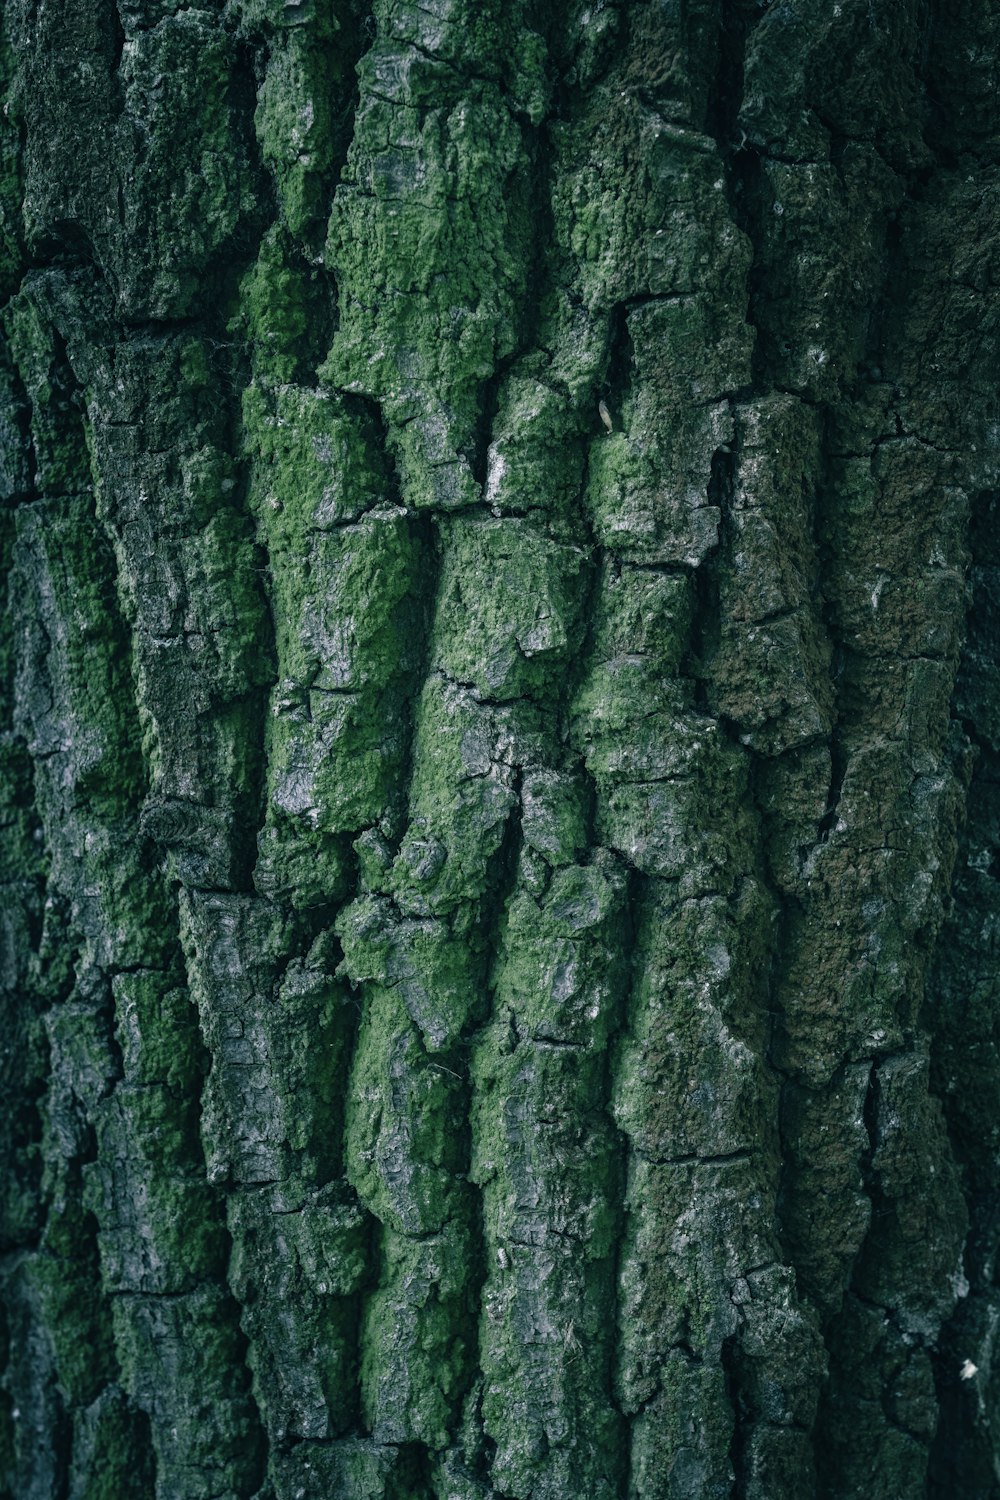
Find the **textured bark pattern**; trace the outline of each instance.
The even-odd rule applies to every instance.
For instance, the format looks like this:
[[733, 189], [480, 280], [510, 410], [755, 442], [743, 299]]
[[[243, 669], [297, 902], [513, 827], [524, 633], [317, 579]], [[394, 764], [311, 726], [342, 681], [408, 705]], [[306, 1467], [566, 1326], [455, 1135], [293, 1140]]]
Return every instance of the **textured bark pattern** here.
[[0, 1494], [8, 1500], [796, 1500], [1000, 1495], [1000, 979], [1000, 564], [999, 521], [1000, 13], [996, 0], [426, 0], [240, 0], [175, 9], [168, 0], [6, 0], [1, 60], [9, 92], [0, 123], [0, 515], [9, 604], [3, 626], [3, 1143]]

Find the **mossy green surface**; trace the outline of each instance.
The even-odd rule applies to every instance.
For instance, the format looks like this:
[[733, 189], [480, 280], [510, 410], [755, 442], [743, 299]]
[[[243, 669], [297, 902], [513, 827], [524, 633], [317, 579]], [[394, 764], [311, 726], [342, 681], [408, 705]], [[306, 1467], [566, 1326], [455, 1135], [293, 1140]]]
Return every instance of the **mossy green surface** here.
[[523, 520], [451, 520], [442, 531], [443, 564], [435, 622], [436, 651], [434, 661], [446, 677], [472, 688], [478, 698], [508, 701], [523, 697], [546, 699], [554, 691], [581, 641], [583, 625], [578, 605], [584, 579], [585, 557], [582, 550], [558, 545]]
[[407, 1013], [400, 990], [371, 986], [354, 1059], [347, 1122], [347, 1173], [363, 1202], [380, 1220], [399, 1234], [424, 1235], [438, 1232], [455, 1213], [466, 1192], [460, 1177], [465, 1142], [451, 1127], [463, 1093], [462, 1079], [426, 1054], [417, 1031]]
[[357, 1417], [357, 1295], [370, 1279], [369, 1223], [353, 1196], [339, 1181], [315, 1192], [293, 1178], [283, 1185], [232, 1200], [228, 1215], [234, 1248], [229, 1270], [232, 1288], [244, 1306], [243, 1327], [250, 1341], [255, 1397], [270, 1428], [295, 1439], [327, 1439], [350, 1431]]
[[[115, 285], [119, 303], [126, 315], [157, 318], [184, 316], [199, 292], [201, 280], [216, 254], [230, 241], [242, 215], [253, 205], [252, 179], [231, 98], [230, 75], [233, 60], [231, 44], [209, 10], [192, 9], [166, 17], [148, 30], [139, 30], [123, 44], [120, 72], [123, 103], [114, 144], [115, 168], [107, 189], [109, 197], [120, 189], [125, 214], [119, 232], [108, 236], [105, 262]], [[135, 174], [125, 192], [127, 163]]]
[[[251, 361], [260, 381], [278, 383], [271, 399], [280, 402], [285, 382], [292, 382], [309, 367], [310, 357], [318, 350], [327, 318], [327, 282], [320, 269], [304, 263], [287, 231], [275, 224], [262, 239], [256, 260], [241, 282], [237, 309], [231, 321], [229, 332], [247, 341]], [[253, 436], [256, 426], [271, 427], [259, 403], [269, 401], [260, 384], [250, 384], [243, 395], [244, 412], [248, 430], [248, 446], [263, 453], [271, 451], [263, 436]], [[326, 440], [330, 434], [324, 424], [319, 435]], [[286, 397], [295, 398], [296, 391], [288, 391]], [[301, 396], [307, 399], [309, 392], [303, 389]]]
[[9, 0], [0, 39], [0, 549], [7, 582], [0, 634], [0, 983], [5, 1011], [0, 1377], [0, 1494], [7, 1500], [649, 1500], [987, 1496], [996, 1470], [996, 1101], [997, 592], [994, 286], [1000, 278], [997, 4], [708, 4], [232, 0], [179, 11], [164, 0]]
[[362, 1324], [361, 1397], [364, 1422], [378, 1441], [385, 1443], [419, 1443], [437, 1451], [446, 1448], [452, 1438], [461, 1399], [467, 1389], [476, 1347], [473, 1320], [474, 1296], [467, 1269], [472, 1247], [472, 1232], [467, 1213], [448, 1221], [437, 1235], [415, 1239], [387, 1228], [381, 1240], [380, 1286], [366, 1302]]
[[271, 49], [266, 72], [258, 93], [255, 127], [263, 159], [275, 180], [284, 221], [292, 237], [301, 237], [324, 215], [329, 187], [336, 143], [335, 132], [336, 84], [344, 84], [336, 65], [340, 48], [330, 46], [329, 28], [289, 29]]
[[43, 1314], [52, 1331], [54, 1359], [59, 1383], [71, 1405], [87, 1405], [115, 1375], [116, 1367], [109, 1309], [101, 1296], [96, 1220], [82, 1209], [78, 1193], [64, 1199], [61, 1211], [56, 1206], [50, 1211], [40, 1254], [33, 1259], [31, 1277], [37, 1289]]
[[112, 1387], [83, 1414], [75, 1439], [81, 1451], [80, 1479], [77, 1489], [79, 1500], [144, 1500], [155, 1491], [155, 1463], [149, 1444], [148, 1422], [144, 1414], [131, 1408], [121, 1392]]
[[31, 446], [37, 487], [53, 497], [77, 494], [89, 488], [90, 474], [85, 435], [80, 425], [81, 405], [59, 352], [54, 328], [27, 294], [23, 292], [7, 301], [3, 327], [31, 415]]
[[339, 325], [322, 377], [330, 384], [378, 398], [389, 421], [389, 443], [399, 468], [402, 497], [412, 507], [452, 508], [477, 499], [477, 485], [471, 466], [483, 384], [519, 344], [518, 302], [524, 296], [532, 236], [528, 195], [533, 168], [527, 123], [541, 117], [545, 89], [542, 39], [527, 29], [521, 4], [503, 13], [464, 4], [445, 16], [412, 7], [386, 7], [377, 39], [359, 65], [361, 97], [345, 169], [334, 197], [325, 256], [338, 281]]
[[113, 1301], [115, 1340], [124, 1384], [138, 1404], [150, 1412], [158, 1484], [191, 1496], [191, 1500], [208, 1500], [225, 1483], [238, 1492], [252, 1493], [262, 1468], [258, 1419], [248, 1387], [248, 1373], [242, 1359], [243, 1345], [226, 1294], [214, 1287], [172, 1299], [129, 1296]]
[[21, 125], [19, 105], [11, 88], [15, 71], [15, 57], [11, 48], [8, 30], [4, 26], [0, 31], [0, 75], [6, 100], [0, 132], [0, 286], [6, 296], [16, 288], [23, 257], [23, 226], [22, 219], [23, 169], [20, 150], [20, 135]]
[[[448, 1050], [484, 1009], [484, 983], [478, 956], [461, 934], [454, 933], [446, 922], [437, 918], [399, 918], [398, 910], [387, 897], [365, 896], [349, 905], [338, 920], [337, 929], [344, 951], [343, 970], [354, 984], [374, 983], [396, 989], [428, 1052]], [[439, 847], [432, 843], [424, 853], [430, 861], [438, 857]]]
[[[501, 1490], [557, 1495], [584, 1465], [595, 1495], [617, 1494], [622, 1472], [622, 1429], [610, 1396], [608, 1327], [602, 1310], [612, 1282], [619, 1209], [617, 1143], [602, 1101], [608, 1039], [622, 1023], [624, 869], [608, 857], [592, 866], [561, 868], [541, 900], [520, 894], [510, 903], [494, 985], [494, 1019], [473, 1052], [473, 1180], [482, 1188], [487, 1275], [480, 1324], [483, 1427], [497, 1446], [494, 1471]], [[557, 1179], [560, 1191], [550, 1198], [541, 1184]]]

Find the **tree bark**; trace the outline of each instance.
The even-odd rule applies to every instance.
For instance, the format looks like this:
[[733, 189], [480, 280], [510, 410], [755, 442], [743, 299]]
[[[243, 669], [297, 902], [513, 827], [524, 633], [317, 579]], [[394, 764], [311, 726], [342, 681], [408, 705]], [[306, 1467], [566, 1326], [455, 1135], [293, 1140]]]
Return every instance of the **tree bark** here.
[[780, 1500], [1000, 1496], [1000, 981], [1000, 416], [997, 393], [1000, 262], [1000, 7], [995, 0], [431, 0], [7, 1], [0, 54], [8, 99], [0, 121], [0, 518], [8, 604], [2, 632], [3, 1143], [0, 1500]]

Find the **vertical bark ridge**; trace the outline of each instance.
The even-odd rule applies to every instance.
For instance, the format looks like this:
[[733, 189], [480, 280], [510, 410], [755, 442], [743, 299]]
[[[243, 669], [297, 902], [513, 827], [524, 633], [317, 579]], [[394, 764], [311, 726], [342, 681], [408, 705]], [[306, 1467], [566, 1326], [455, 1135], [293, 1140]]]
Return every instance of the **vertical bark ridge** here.
[[[986, 1493], [994, 1479], [995, 1173], [971, 1096], [996, 1091], [991, 991], [994, 397], [997, 7], [921, 0], [656, 5], [241, 3], [175, 11], [152, 0], [10, 1], [0, 55], [15, 92], [0, 120], [0, 285], [12, 372], [0, 382], [0, 442], [18, 691], [4, 738], [7, 920], [16, 1162], [4, 1208], [1, 1457], [11, 1500], [155, 1494], [166, 1500], [342, 1494], [350, 1500], [623, 1500]], [[960, 669], [968, 516], [972, 512], [974, 606]]]
[[[3, 679], [3, 985], [6, 1043], [4, 1050], [4, 1151], [5, 1169], [2, 1194], [3, 1360], [3, 1412], [4, 1492], [54, 1489], [64, 1482], [69, 1458], [65, 1406], [56, 1384], [55, 1354], [41, 1324], [36, 1268], [52, 1264], [44, 1249], [52, 1194], [44, 1159], [49, 1048], [44, 1025], [46, 1008], [66, 996], [72, 986], [60, 964], [49, 974], [42, 958], [47, 940], [66, 940], [65, 913], [47, 889], [47, 860], [34, 786], [34, 766], [24, 728], [15, 715], [19, 611], [13, 568], [18, 549], [17, 508], [38, 503], [29, 441], [30, 405], [4, 338], [5, 418], [14, 439], [4, 473], [3, 549], [4, 556]], [[78, 1190], [70, 1209], [80, 1207]]]
[[[995, 1263], [1000, 1231], [997, 1220], [995, 1100], [1000, 1079], [993, 1003], [993, 936], [997, 906], [996, 817], [997, 731], [989, 701], [995, 666], [996, 571], [995, 494], [990, 491], [973, 499], [968, 627], [952, 709], [957, 752], [970, 774], [967, 819], [960, 845], [953, 890], [954, 904], [943, 930], [926, 1001], [928, 1014], [936, 1020], [931, 1066], [932, 1087], [942, 1102], [970, 1210], [970, 1227], [957, 1286], [958, 1300], [935, 1355], [935, 1378], [941, 1413], [932, 1453], [929, 1494], [987, 1492], [995, 1481], [993, 1327], [996, 1315]], [[959, 1075], [960, 1060], [969, 1083]]]
[[[996, 484], [991, 443], [959, 424], [963, 482], [971, 508], [968, 628], [952, 706], [955, 762], [971, 780], [949, 916], [941, 937], [926, 1000], [925, 1023], [933, 1030], [932, 1086], [942, 1102], [970, 1214], [970, 1226], [956, 1280], [956, 1304], [936, 1351], [936, 1391], [941, 1413], [933, 1446], [928, 1494], [988, 1492], [996, 1483], [995, 1376], [990, 1329], [996, 1315], [995, 1258], [1000, 1238], [993, 1211], [995, 1196], [990, 1103], [997, 1079], [989, 955], [992, 944], [995, 746], [991, 685], [995, 669], [995, 544], [993, 538]], [[962, 377], [960, 412], [971, 428], [977, 408], [995, 419], [996, 397], [988, 372], [996, 359], [996, 325], [985, 280], [997, 252], [991, 219], [982, 212], [996, 193], [998, 157], [994, 126], [982, 109], [981, 93], [997, 63], [970, 57], [971, 73], [963, 78], [959, 57], [975, 31], [987, 45], [997, 37], [998, 19], [993, 11], [977, 19], [965, 5], [954, 14], [934, 5], [926, 70], [935, 102], [931, 139], [947, 189], [927, 207], [961, 225], [961, 247], [952, 250], [950, 299], [937, 314]], [[955, 1064], [960, 1055], [969, 1067], [969, 1088], [961, 1086]], [[969, 1104], [973, 1094], [981, 1100], [982, 1113], [973, 1126]], [[944, 432], [928, 435], [944, 447], [950, 440]], [[959, 104], [968, 85], [972, 85], [968, 107]], [[980, 191], [969, 199], [973, 180]]]
[[[106, 1482], [148, 1493], [155, 1480], [145, 1458], [156, 1450], [156, 1484], [161, 1494], [249, 1493], [258, 1484], [258, 1435], [234, 1307], [224, 1288], [225, 1230], [204, 1178], [196, 1111], [201, 1057], [176, 953], [176, 915], [149, 857], [148, 833], [173, 850], [182, 879], [212, 885], [240, 879], [239, 823], [253, 792], [252, 668], [225, 648], [240, 628], [259, 638], [245, 533], [231, 503], [234, 482], [218, 400], [217, 341], [190, 331], [199, 253], [230, 245], [250, 182], [238, 142], [239, 84], [225, 38], [202, 12], [163, 20], [148, 29], [130, 12], [116, 78], [113, 17], [72, 8], [57, 18], [17, 17], [33, 83], [24, 99], [29, 122], [69, 77], [89, 80], [89, 109], [104, 115], [108, 156], [101, 160], [86, 137], [62, 137], [56, 150], [74, 153], [73, 166], [28, 152], [25, 207], [29, 236], [58, 265], [66, 241], [76, 262], [97, 261], [104, 284], [71, 267], [36, 276], [22, 293], [22, 360], [34, 358], [33, 307], [61, 329], [87, 398], [87, 429], [101, 521], [117, 547], [116, 581], [128, 627], [106, 597], [88, 601], [101, 576], [85, 552], [45, 664], [71, 714], [69, 785], [79, 784], [78, 838], [65, 818], [56, 844], [64, 854], [54, 873], [77, 907], [85, 941], [74, 999], [60, 1017], [56, 1051], [93, 1030], [90, 1093], [97, 1149], [83, 1176], [95, 1212], [103, 1286], [114, 1295], [114, 1353], [125, 1388], [151, 1415], [144, 1454], [141, 1424], [128, 1432], [128, 1410], [102, 1398], [85, 1412], [74, 1457], [75, 1484]], [[80, 634], [122, 642], [131, 634], [148, 778], [139, 769], [140, 725], [116, 721], [101, 697], [131, 701], [128, 674], [95, 671], [75, 639]], [[71, 447], [53, 441], [50, 403], [36, 404], [36, 448], [45, 447], [49, 490], [59, 494]], [[116, 168], [127, 174], [137, 117], [164, 136], [144, 157], [135, 189], [115, 188]], [[180, 168], [182, 216], [154, 221], [169, 172]], [[206, 214], [207, 232], [197, 243], [176, 234], [185, 211]], [[191, 85], [203, 89], [204, 138], [187, 130]], [[199, 182], [183, 171], [208, 137], [215, 152]], [[76, 547], [101, 545], [92, 521], [61, 532]], [[113, 992], [119, 1044], [104, 1040]], [[171, 685], [163, 675], [164, 655], [172, 653], [180, 674]], [[73, 708], [74, 670], [91, 695]], [[70, 849], [84, 851], [80, 873], [66, 867]], [[85, 1087], [76, 1053], [65, 1073]], [[250, 718], [233, 705], [250, 688]], [[45, 577], [35, 541], [31, 577]], [[150, 242], [165, 231], [160, 257], [150, 256]], [[117, 209], [105, 218], [103, 202], [117, 191]], [[73, 169], [90, 190], [74, 197]], [[149, 93], [152, 71], [171, 83]], [[169, 168], [161, 149], [173, 126]]]
[[[788, 50], [789, 37], [764, 21], [755, 33], [742, 119], [763, 160], [757, 199], [758, 266], [755, 305], [763, 335], [763, 368], [771, 382], [826, 408], [824, 449], [830, 473], [824, 587], [838, 633], [847, 646], [838, 694], [844, 765], [839, 801], [803, 869], [807, 889], [784, 876], [803, 913], [793, 924], [784, 980], [785, 1033], [776, 1058], [793, 1076], [784, 1092], [789, 1242], [805, 1286], [826, 1312], [833, 1373], [819, 1435], [831, 1494], [885, 1473], [886, 1488], [921, 1485], [934, 1410], [926, 1405], [930, 1370], [924, 1348], [953, 1298], [954, 1264], [963, 1229], [949, 1156], [926, 1086], [926, 1042], [919, 1036], [915, 1006], [950, 864], [956, 788], [943, 741], [944, 716], [939, 712], [917, 733], [904, 704], [939, 705], [954, 669], [955, 639], [937, 621], [954, 616], [945, 601], [961, 579], [961, 520], [945, 492], [934, 537], [914, 542], [912, 509], [899, 532], [902, 497], [921, 496], [920, 516], [935, 524], [928, 489], [954, 483], [954, 465], [906, 436], [908, 423], [847, 436], [866, 408], [906, 401], [925, 410], [941, 400], [941, 383], [917, 375], [906, 355], [920, 336], [921, 282], [908, 255], [888, 277], [884, 299], [865, 340], [852, 325], [852, 302], [883, 273], [888, 247], [878, 228], [880, 215], [896, 209], [928, 163], [922, 142], [901, 140], [899, 104], [922, 86], [904, 50], [881, 103], [883, 164], [869, 153], [867, 193], [876, 230], [859, 259], [864, 236], [848, 242], [859, 221], [859, 154], [868, 127], [835, 92], [837, 74], [811, 64], [797, 141], [784, 128], [779, 162], [768, 123], [770, 111], [790, 104], [773, 90], [754, 92], [754, 69], [764, 78], [768, 44]], [[852, 974], [846, 951], [824, 1002], [816, 984], [819, 956], [867, 899], [880, 861], [851, 838], [852, 823], [865, 841], [880, 788], [885, 808], [873, 821], [893, 825], [892, 798], [908, 805], [907, 839], [885, 855], [891, 930], [913, 933], [904, 955], [884, 955], [874, 983]], [[795, 264], [769, 248], [783, 234], [802, 235], [787, 219], [804, 201], [841, 245], [841, 274], [848, 278], [830, 311], [817, 301], [832, 290], [821, 274], [790, 284], [784, 274]], [[871, 1283], [892, 1283], [897, 1242], [921, 1233], [928, 1306], [881, 1306]], [[892, 1154], [908, 1110], [937, 1182], [927, 1203], [924, 1171]], [[924, 868], [929, 848], [939, 850], [940, 877], [906, 911], [906, 867]], [[822, 1136], [825, 1199], [838, 1203], [838, 1223], [818, 1213], [810, 1178]], [[876, 560], [892, 535], [892, 557], [869, 579], [870, 615], [860, 609], [866, 556]], [[830, 1194], [831, 1143], [842, 1131], [844, 1172], [839, 1193]], [[802, 1077], [804, 1063], [821, 1064], [823, 1030], [830, 1031], [828, 1079]], [[891, 1367], [895, 1383], [874, 1414], [866, 1404]], [[865, 39], [871, 57], [891, 43], [891, 22]], [[919, 1178], [925, 1218], [899, 1206], [913, 1190]], [[819, 183], [826, 169], [832, 191], [799, 199], [803, 182]], [[913, 768], [894, 759], [895, 736], [905, 739]], [[813, 30], [803, 38], [815, 58], [828, 41]], [[850, 1032], [867, 1024], [874, 1061]], [[832, 1320], [844, 1287], [854, 1281], [839, 1326]], [[900, 603], [869, 624], [892, 588]], [[901, 310], [896, 276], [915, 306]], [[839, 6], [829, 20], [853, 24]], [[791, 1039], [802, 1026], [801, 1050]]]
[[[218, 1472], [247, 1475], [246, 1422], [239, 1382], [225, 1372], [218, 1390], [219, 1416], [192, 1445], [186, 1382], [158, 1378], [164, 1348], [179, 1347], [178, 1319], [205, 1332], [221, 1320], [213, 1279], [221, 1272], [222, 1226], [199, 1178], [200, 1152], [189, 1102], [199, 1059], [184, 1002], [174, 1008], [176, 1054], [171, 1075], [154, 1056], [135, 1064], [151, 1009], [163, 1015], [176, 975], [171, 904], [139, 836], [138, 813], [145, 784], [131, 695], [127, 638], [115, 607], [115, 568], [87, 492], [88, 462], [79, 407], [67, 369], [54, 376], [68, 398], [53, 403], [42, 377], [62, 360], [58, 338], [26, 299], [16, 327], [15, 343], [38, 417], [33, 426], [41, 498], [20, 510], [18, 570], [26, 609], [15, 703], [41, 778], [37, 797], [54, 857], [50, 877], [67, 902], [79, 940], [73, 987], [47, 1017], [51, 1067], [47, 1156], [53, 1197], [38, 1267], [39, 1329], [52, 1325], [59, 1384], [70, 1412], [77, 1472], [110, 1467], [125, 1490], [150, 1479], [150, 1455], [137, 1453], [131, 1471], [113, 1446], [141, 1433], [112, 1383], [120, 1379], [134, 1401], [156, 1412], [153, 1437], [161, 1483], [210, 1495]], [[227, 1454], [226, 1417], [242, 1431]], [[188, 1345], [198, 1365], [204, 1352], [197, 1339]]]
[[[739, 802], [741, 752], [696, 694], [690, 671], [693, 644], [701, 655], [715, 636], [713, 589], [704, 586], [721, 521], [717, 476], [736, 433], [729, 395], [748, 386], [750, 342], [744, 326], [745, 247], [730, 217], [725, 178], [713, 141], [700, 134], [709, 80], [715, 73], [714, 39], [702, 37], [674, 74], [642, 93], [647, 125], [677, 156], [664, 197], [697, 223], [690, 262], [677, 254], [677, 236], [658, 226], [655, 194], [649, 212], [650, 259], [623, 300], [630, 345], [628, 386], [615, 419], [625, 430], [606, 437], [588, 489], [594, 525], [611, 561], [598, 611], [605, 640], [581, 703], [581, 734], [598, 788], [600, 834], [647, 876], [651, 894], [641, 920], [639, 1002], [616, 1072], [616, 1116], [630, 1140], [629, 1228], [622, 1276], [625, 1337], [618, 1378], [632, 1423], [630, 1494], [728, 1493], [732, 1480], [729, 1449], [734, 1420], [721, 1354], [738, 1327], [746, 1327], [745, 1391], [752, 1392], [770, 1308], [809, 1349], [810, 1330], [794, 1309], [794, 1287], [778, 1265], [765, 1192], [744, 1196], [765, 1211], [738, 1228], [729, 1207], [743, 1196], [746, 1181], [768, 1183], [767, 1126], [739, 1119], [761, 1078], [762, 1060], [750, 934], [764, 915], [752, 860], [754, 835], [741, 813], [725, 822]], [[700, 1037], [686, 1018], [690, 995], [670, 974], [681, 953], [718, 998]], [[712, 1264], [727, 1264], [725, 1296], [693, 1295], [683, 1247], [701, 1237]], [[792, 1489], [808, 1472], [808, 1451], [780, 1427], [799, 1416], [771, 1408]], [[730, 1050], [713, 1087], [712, 1025], [735, 1028]], [[642, 434], [670, 431], [672, 444], [644, 469]], [[697, 233], [713, 240], [713, 269], [700, 281]], [[714, 274], [726, 278], [727, 296], [715, 298], [711, 335], [700, 322], [711, 302]], [[644, 14], [634, 32], [638, 54], [648, 60], [651, 18]], [[669, 504], [661, 504], [655, 465], [670, 475]], [[638, 62], [625, 48], [624, 82]], [[677, 1261], [660, 1248], [672, 1235]], [[694, 81], [694, 100], [676, 96]], [[765, 1146], [752, 1166], [747, 1155]], [[734, 922], [723, 916], [732, 899]]]
[[[112, 324], [105, 335], [106, 360], [90, 364], [90, 419], [101, 516], [116, 546], [122, 604], [132, 629], [137, 702], [144, 719], [148, 781], [139, 830], [168, 853], [168, 869], [181, 886], [184, 907], [211, 902], [198, 892], [216, 890], [221, 905], [240, 901], [224, 892], [245, 885], [258, 777], [261, 691], [272, 673], [250, 531], [240, 511], [228, 403], [217, 401], [220, 363], [213, 334], [152, 330], [119, 338]], [[237, 1306], [224, 1280], [227, 1238], [216, 1193], [206, 1227], [175, 1243], [187, 1217], [179, 1213], [172, 1244], [154, 1246], [164, 1268], [117, 1335], [139, 1401], [152, 1413], [161, 1490], [222, 1484], [248, 1495], [260, 1481], [262, 1435], [252, 1399]], [[136, 1030], [137, 1074], [147, 1073], [164, 1039], [178, 1011], [203, 995], [208, 976], [187, 976], [188, 999], [171, 984], [123, 993], [122, 1003]], [[225, 1180], [217, 1173], [220, 1074], [215, 1018], [201, 1007], [201, 1027], [212, 1063], [200, 1127], [213, 1185]], [[218, 1420], [205, 1429], [212, 1456], [191, 1440], [191, 1389], [198, 1384], [216, 1390]], [[126, 1245], [122, 1273], [130, 1283], [135, 1275]], [[167, 388], [181, 393], [175, 405], [160, 404]], [[206, 1193], [203, 1164], [202, 1183], [189, 1185], [195, 1198]], [[188, 1268], [188, 1256], [205, 1259], [204, 1269]], [[184, 1338], [192, 1324], [203, 1331], [197, 1340]]]
[[[567, 361], [573, 318], [557, 282], [543, 291], [538, 347], [515, 362], [499, 389], [493, 439], [487, 451], [486, 494], [495, 522], [479, 528], [482, 541], [503, 564], [497, 604], [510, 641], [491, 642], [489, 612], [480, 604], [449, 649], [452, 668], [491, 700], [520, 765], [523, 845], [496, 972], [493, 1016], [477, 1037], [473, 1059], [473, 1178], [482, 1186], [488, 1270], [480, 1324], [481, 1412], [489, 1474], [497, 1492], [555, 1496], [580, 1483], [594, 1494], [615, 1494], [623, 1481], [622, 1425], [611, 1394], [612, 1334], [600, 1312], [614, 1297], [615, 1239], [621, 1215], [614, 1183], [621, 1149], [605, 1107], [608, 1042], [621, 1023], [621, 944], [626, 883], [620, 863], [593, 843], [588, 780], [571, 760], [547, 750], [553, 709], [561, 697], [554, 672], [580, 682], [586, 663], [573, 664], [584, 634], [582, 568], [599, 577], [599, 557], [587, 516], [580, 515], [582, 436], [597, 425], [596, 400], [608, 359], [606, 334], [593, 341], [583, 370]], [[553, 124], [559, 147], [572, 133]], [[520, 568], [504, 555], [513, 543]]]
[[[470, 514], [482, 504], [475, 475], [484, 447], [484, 390], [497, 385], [497, 363], [514, 354], [518, 331], [505, 280], [519, 265], [496, 235], [505, 210], [485, 195], [486, 182], [513, 180], [511, 236], [526, 236], [521, 179], [530, 176], [513, 110], [536, 116], [539, 106], [520, 79], [509, 105], [496, 88], [508, 65], [500, 45], [469, 16], [442, 28], [416, 14], [386, 17], [362, 69], [362, 101], [347, 180], [336, 197], [329, 244], [339, 272], [341, 318], [323, 378], [379, 401], [407, 508], [434, 512], [440, 551], [428, 676], [417, 704], [406, 831], [396, 849], [368, 862], [367, 890], [340, 922], [347, 973], [365, 982], [367, 1009], [355, 1064], [349, 1151], [353, 1181], [383, 1223], [383, 1278], [366, 1315], [361, 1375], [367, 1421], [377, 1442], [399, 1444], [402, 1463], [414, 1460], [414, 1443], [431, 1453], [428, 1473], [478, 1489], [445, 1457], [470, 1380], [468, 1321], [475, 1304], [475, 1200], [465, 1182], [462, 1134], [442, 1131], [450, 1113], [467, 1116], [464, 1047], [483, 1010], [494, 926], [502, 916], [506, 893], [496, 880], [513, 855], [503, 850], [519, 795], [516, 708], [501, 709], [530, 679], [508, 621], [497, 619], [490, 664], [478, 660], [490, 621], [463, 593], [491, 562], [515, 576], [505, 554], [504, 528]], [[442, 188], [438, 121], [458, 150], [457, 213], [469, 219], [468, 283], [451, 292], [465, 308], [470, 348], [482, 347], [482, 366], [471, 383], [452, 357], [433, 293], [430, 312], [445, 341], [435, 346], [408, 309], [408, 286], [420, 261], [397, 262], [401, 248], [387, 240], [384, 265], [360, 265], [351, 239], [366, 216], [385, 217], [403, 246]], [[387, 278], [397, 365], [358, 364], [357, 353], [371, 346], [358, 278]], [[470, 85], [499, 131], [499, 155], [484, 156], [481, 136], [466, 136], [455, 87], [480, 67], [483, 77]], [[385, 116], [410, 111], [420, 132], [418, 150], [410, 157], [381, 147]], [[558, 554], [539, 545], [535, 576], [558, 583]], [[428, 185], [429, 202], [395, 196], [413, 174]], [[410, 100], [432, 106], [422, 126]], [[512, 535], [529, 542], [531, 531], [523, 522]], [[469, 518], [446, 512], [466, 507]]]

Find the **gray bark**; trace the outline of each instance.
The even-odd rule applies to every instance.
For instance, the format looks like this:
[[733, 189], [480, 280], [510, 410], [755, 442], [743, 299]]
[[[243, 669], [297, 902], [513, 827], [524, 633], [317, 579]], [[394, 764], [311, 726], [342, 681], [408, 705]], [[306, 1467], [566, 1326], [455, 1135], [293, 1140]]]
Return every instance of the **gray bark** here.
[[997, 303], [1000, 280], [1000, 6], [974, 0], [506, 0], [241, 0], [176, 9], [164, 0], [7, 0], [0, 51], [0, 533], [6, 582], [0, 751], [3, 1037], [0, 1500], [775, 1500], [1000, 1496], [1000, 1168], [1000, 752]]

